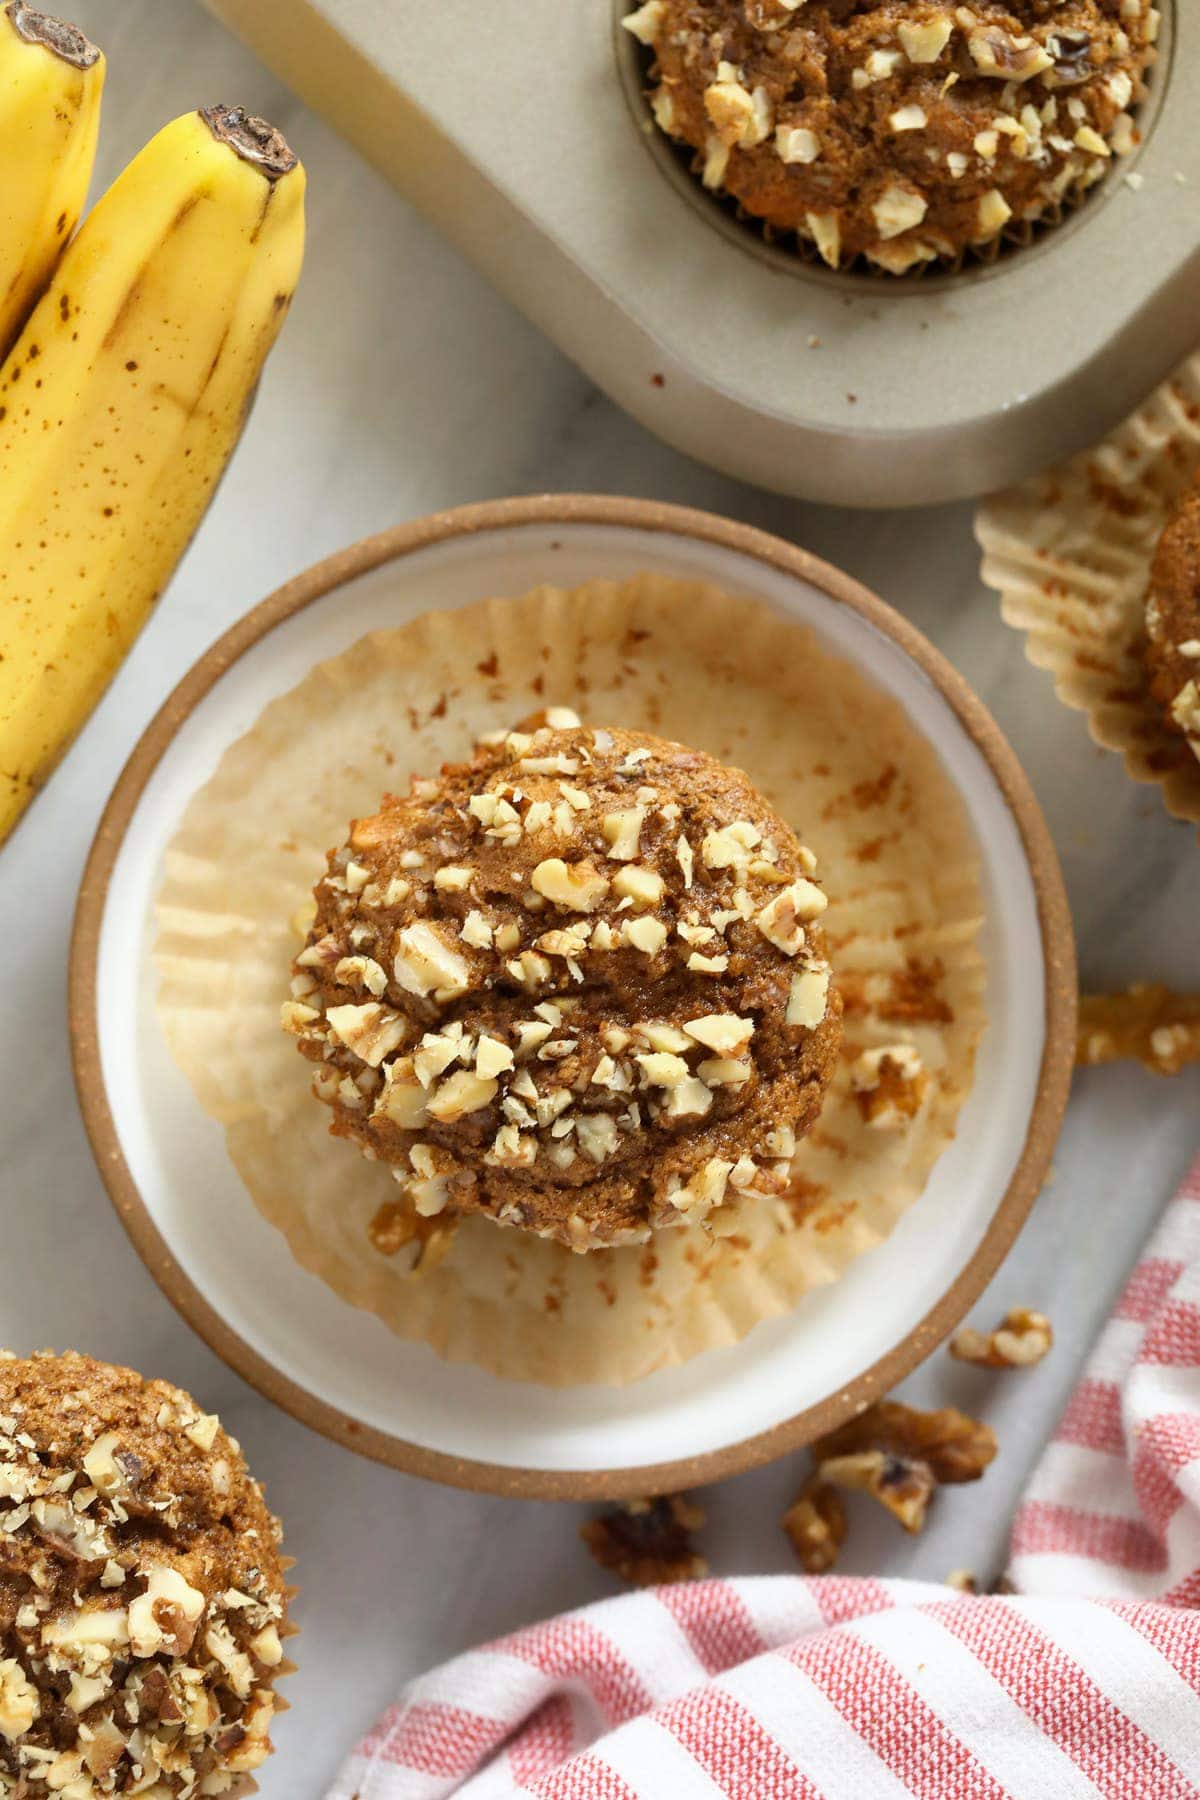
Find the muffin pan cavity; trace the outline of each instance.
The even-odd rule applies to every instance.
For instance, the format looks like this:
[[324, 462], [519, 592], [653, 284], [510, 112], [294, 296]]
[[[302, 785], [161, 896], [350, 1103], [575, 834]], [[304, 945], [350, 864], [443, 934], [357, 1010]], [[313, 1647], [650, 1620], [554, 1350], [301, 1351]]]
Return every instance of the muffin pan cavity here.
[[[1136, 150], [1113, 161], [1103, 178], [1035, 221], [1012, 220], [999, 237], [964, 250], [959, 263], [931, 262], [897, 275], [860, 258], [835, 270], [823, 262], [814, 244], [792, 233], [782, 233], [745, 211], [729, 194], [704, 187], [691, 147], [654, 128], [647, 99], [654, 53], [624, 28], [630, 10], [628, 0], [614, 0], [614, 52], [632, 123], [662, 178], [694, 208], [700, 218], [713, 230], [778, 273], [874, 302], [881, 296], [900, 296], [917, 288], [928, 297], [934, 291], [987, 280], [1009, 272], [1015, 254], [1047, 253], [1069, 241], [1131, 172], [1135, 175], [1134, 189], [1140, 184], [1139, 162], [1159, 117], [1167, 39], [1160, 33], [1159, 53], [1147, 72], [1147, 95], [1133, 112], [1139, 141]], [[1172, 0], [1161, 0], [1158, 9], [1167, 27]]]
[[1165, 3], [1149, 101], [1138, 112], [1144, 142], [1064, 224], [994, 264], [949, 277], [873, 279], [805, 268], [791, 252], [765, 245], [700, 191], [666, 144], [653, 146], [635, 58], [614, 0], [496, 0], [465, 37], [452, 10], [399, 0], [207, 0], [265, 60], [337, 125], [614, 399], [672, 444], [733, 474], [771, 488], [837, 504], [896, 506], [960, 498], [1013, 481], [1105, 434], [1193, 346], [1194, 290], [1200, 267], [1200, 141], [1190, 97], [1200, 79], [1200, 10]]

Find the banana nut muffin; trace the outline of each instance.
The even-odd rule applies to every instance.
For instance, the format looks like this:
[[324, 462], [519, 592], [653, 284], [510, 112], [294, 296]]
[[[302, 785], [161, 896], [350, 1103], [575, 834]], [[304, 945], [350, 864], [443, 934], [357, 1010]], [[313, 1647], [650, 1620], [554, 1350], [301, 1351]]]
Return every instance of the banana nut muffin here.
[[1159, 19], [1149, 0], [979, 0], [960, 6], [924, 0], [648, 0], [623, 22], [652, 53], [650, 103], [659, 128], [696, 151], [704, 185], [727, 194], [768, 226], [812, 242], [825, 262], [835, 268], [863, 257], [894, 274], [993, 241], [1011, 221], [1036, 221], [1096, 181], [1138, 141], [1130, 109], [1142, 98]]
[[279, 1555], [279, 1530], [234, 1441], [181, 1390], [75, 1354], [43, 1355], [0, 1358], [0, 1797], [84, 1800], [135, 1793], [149, 1800], [237, 1793], [270, 1752], [273, 1680], [281, 1662], [285, 1593]]
[[1185, 736], [1193, 752], [1200, 760], [1200, 474], [1184, 495], [1162, 534], [1153, 563], [1146, 609], [1147, 639], [1146, 655], [1152, 690], [1173, 727]]
[[573, 714], [555, 710], [480, 746], [475, 757], [384, 801], [378, 816], [357, 821], [316, 889], [317, 915], [294, 967], [293, 995], [282, 1020], [317, 1067], [313, 1089], [334, 1111], [332, 1130], [388, 1164], [418, 1213], [479, 1212], [580, 1249], [644, 1240], [652, 1228], [702, 1218], [738, 1192], [779, 1192], [797, 1139], [815, 1123], [840, 1039], [840, 1010], [818, 921], [827, 903], [811, 855], [740, 773], [685, 747], [628, 730], [583, 729]]

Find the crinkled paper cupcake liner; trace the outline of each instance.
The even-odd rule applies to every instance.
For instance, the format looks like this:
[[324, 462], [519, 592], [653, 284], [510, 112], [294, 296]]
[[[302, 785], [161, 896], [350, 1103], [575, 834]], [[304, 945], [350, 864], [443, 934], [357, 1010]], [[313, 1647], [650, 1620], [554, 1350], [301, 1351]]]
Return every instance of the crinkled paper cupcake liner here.
[[1177, 818], [1200, 824], [1200, 763], [1182, 734], [1172, 729], [1152, 694], [1144, 660], [1146, 591], [1156, 545], [1173, 505], [1200, 467], [1200, 354], [1190, 358], [1100, 445], [983, 502], [976, 517], [976, 535], [983, 551], [982, 577], [1000, 596], [1003, 619], [1025, 635], [1028, 660], [1051, 673], [1059, 699], [1085, 714], [1094, 741], [1121, 754], [1133, 780], [1159, 786], [1166, 809]]
[[[741, 1337], [882, 1241], [923, 1189], [969, 1089], [984, 1018], [985, 970], [976, 944], [982, 908], [975, 848], [958, 797], [933, 752], [900, 707], [798, 625], [763, 606], [696, 583], [648, 577], [483, 602], [365, 637], [270, 705], [193, 799], [167, 854], [158, 910], [159, 1009], [167, 1040], [206, 1110], [224, 1125], [230, 1155], [256, 1204], [304, 1266], [401, 1336], [505, 1377], [553, 1384], [626, 1383]], [[846, 1048], [818, 1127], [798, 1149], [791, 1193], [723, 1209], [717, 1235], [689, 1227], [659, 1232], [649, 1245], [576, 1254], [477, 1217], [463, 1219], [444, 1258], [424, 1273], [373, 1249], [367, 1224], [398, 1192], [387, 1171], [328, 1135], [329, 1114], [309, 1093], [311, 1071], [277, 1021], [299, 935], [327, 849], [343, 840], [350, 818], [374, 812], [382, 793], [467, 752], [477, 737], [546, 704], [572, 705], [587, 722], [631, 726], [685, 741], [743, 769], [816, 850], [831, 899], [826, 936], [846, 1001]], [[864, 1047], [903, 1041], [915, 1044], [931, 1077], [921, 1112], [900, 1132], [868, 1127], [849, 1088], [848, 1059]]]

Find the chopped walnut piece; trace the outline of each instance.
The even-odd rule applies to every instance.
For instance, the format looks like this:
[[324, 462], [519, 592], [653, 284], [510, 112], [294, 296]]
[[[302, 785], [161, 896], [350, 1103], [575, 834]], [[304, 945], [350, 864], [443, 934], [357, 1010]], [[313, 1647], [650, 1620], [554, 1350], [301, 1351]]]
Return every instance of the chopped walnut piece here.
[[764, 141], [772, 129], [772, 113], [767, 91], [760, 86], [751, 91], [741, 82], [739, 71], [727, 62], [718, 64], [717, 79], [704, 91], [704, 107], [715, 133], [724, 146], [752, 147]]
[[327, 1009], [326, 1018], [330, 1030], [336, 1038], [370, 1067], [375, 1068], [406, 1041], [411, 1029], [406, 1017], [373, 1000], [363, 1005], [349, 1004]]
[[908, 60], [915, 64], [929, 64], [937, 61], [953, 33], [953, 22], [946, 14], [940, 14], [921, 22], [901, 23], [898, 28], [899, 40]]
[[635, 864], [630, 864], [619, 870], [612, 882], [613, 891], [621, 898], [629, 898], [637, 907], [654, 907], [663, 899], [665, 884], [661, 876], [654, 871]]
[[602, 830], [607, 846], [606, 855], [613, 860], [631, 862], [639, 855], [640, 833], [646, 818], [646, 810], [642, 805], [605, 814], [602, 819]]
[[838, 214], [831, 212], [821, 212], [809, 210], [806, 214], [805, 222], [809, 233], [823, 261], [832, 268], [838, 268], [841, 255], [841, 232]]
[[877, 1129], [900, 1127], [919, 1112], [929, 1082], [919, 1055], [911, 1045], [899, 1043], [863, 1051], [850, 1066], [851, 1087], [861, 1115], [867, 1124]]
[[969, 1327], [962, 1327], [950, 1341], [950, 1354], [959, 1360], [990, 1368], [1011, 1368], [1029, 1366], [1041, 1361], [1053, 1346], [1053, 1333], [1049, 1320], [1039, 1312], [1019, 1308], [1008, 1311], [1001, 1326], [986, 1334]]
[[1200, 1059], [1200, 995], [1175, 993], [1163, 984], [1136, 984], [1118, 995], [1081, 995], [1078, 1024], [1076, 1063], [1087, 1067], [1123, 1058], [1136, 1059], [1155, 1074], [1173, 1075]]
[[37, 1690], [26, 1676], [20, 1663], [8, 1657], [0, 1662], [0, 1736], [12, 1742], [24, 1735], [29, 1729], [38, 1715], [40, 1706]]
[[385, 1202], [374, 1214], [367, 1228], [368, 1236], [376, 1251], [391, 1258], [408, 1245], [416, 1246], [410, 1272], [427, 1274], [440, 1263], [449, 1250], [457, 1230], [458, 1219], [418, 1215], [412, 1208], [399, 1202]]
[[821, 888], [803, 876], [779, 892], [757, 913], [755, 922], [765, 938], [787, 956], [795, 956], [805, 945], [805, 925], [821, 914], [827, 906], [827, 898]]
[[460, 1069], [449, 1076], [436, 1088], [427, 1101], [427, 1112], [441, 1123], [451, 1123], [490, 1105], [499, 1090], [496, 1079], [481, 1078], [470, 1070]]
[[886, 239], [896, 236], [922, 223], [927, 209], [927, 200], [918, 190], [892, 183], [871, 207], [880, 239]]
[[593, 911], [602, 903], [609, 890], [608, 878], [587, 861], [568, 865], [560, 857], [541, 861], [532, 871], [529, 882], [536, 892], [564, 910], [586, 913]]
[[90, 1774], [101, 1781], [117, 1768], [127, 1748], [126, 1739], [111, 1720], [102, 1717], [95, 1725], [89, 1727], [90, 1738], [83, 1752], [83, 1761]]
[[788, 1025], [799, 1025], [813, 1030], [822, 1023], [827, 1013], [830, 973], [828, 967], [812, 967], [800, 970], [792, 977], [785, 1020]]
[[1036, 40], [1029, 36], [1010, 34], [998, 26], [969, 32], [967, 46], [978, 71], [983, 75], [1006, 81], [1023, 82], [1053, 66], [1054, 60]]
[[185, 1656], [192, 1646], [196, 1625], [205, 1606], [205, 1596], [190, 1585], [178, 1570], [168, 1565], [149, 1570], [146, 1590], [131, 1601], [128, 1612], [131, 1651], [136, 1658], [148, 1658], [165, 1652]]
[[823, 1574], [834, 1566], [846, 1535], [847, 1525], [844, 1507], [836, 1488], [815, 1474], [810, 1476], [781, 1520], [782, 1529], [790, 1541], [802, 1568], [809, 1575]]
[[812, 1446], [818, 1462], [876, 1448], [898, 1457], [916, 1457], [928, 1463], [937, 1482], [956, 1483], [978, 1479], [996, 1454], [996, 1440], [991, 1428], [953, 1408], [925, 1411], [889, 1399], [872, 1405]]
[[654, 956], [663, 946], [668, 936], [668, 928], [661, 920], [648, 916], [628, 920], [622, 927], [621, 937], [623, 942], [648, 956]]
[[818, 1463], [817, 1477], [820, 1482], [869, 1493], [889, 1510], [907, 1532], [917, 1534], [923, 1528], [929, 1501], [936, 1487], [933, 1471], [923, 1459], [903, 1457], [880, 1449], [857, 1451], [823, 1459]]
[[692, 1545], [691, 1534], [705, 1524], [705, 1514], [685, 1494], [623, 1502], [618, 1508], [585, 1522], [579, 1533], [596, 1563], [638, 1587], [678, 1582], [707, 1575], [707, 1564]]
[[950, 1572], [945, 1579], [945, 1585], [960, 1592], [973, 1595], [978, 1593], [977, 1579], [971, 1571], [964, 1569], [957, 1569]]
[[466, 992], [469, 985], [469, 965], [437, 928], [421, 920], [399, 931], [393, 967], [396, 980], [405, 991], [421, 997], [434, 993], [450, 998]]

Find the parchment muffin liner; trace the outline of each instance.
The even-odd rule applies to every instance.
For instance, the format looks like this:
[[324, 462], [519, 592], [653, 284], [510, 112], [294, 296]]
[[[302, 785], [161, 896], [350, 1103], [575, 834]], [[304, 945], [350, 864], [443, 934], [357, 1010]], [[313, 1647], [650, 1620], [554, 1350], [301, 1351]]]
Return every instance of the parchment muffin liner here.
[[771, 250], [781, 252], [806, 269], [829, 275], [867, 276], [885, 291], [897, 283], [902, 293], [912, 284], [937, 276], [952, 276], [974, 273], [1037, 243], [1073, 216], [1106, 184], [1102, 182], [1079, 183], [1048, 204], [1033, 218], [1010, 220], [996, 235], [977, 244], [964, 245], [952, 254], [939, 254], [896, 273], [862, 253], [831, 269], [822, 257], [814, 241], [797, 231], [784, 231], [745, 209], [732, 195], [704, 188], [701, 181], [704, 159], [699, 153], [681, 159], [702, 200], [715, 205], [727, 218]]
[[[193, 799], [167, 852], [158, 906], [159, 1013], [169, 1045], [207, 1112], [224, 1125], [229, 1153], [255, 1203], [304, 1266], [399, 1335], [503, 1377], [553, 1384], [623, 1384], [741, 1337], [882, 1241], [923, 1189], [971, 1086], [975, 1050], [984, 1025], [985, 968], [976, 943], [982, 910], [976, 849], [961, 805], [935, 754], [898, 705], [799, 626], [763, 606], [701, 584], [647, 576], [487, 601], [366, 636], [271, 704]], [[676, 738], [743, 768], [817, 853], [831, 900], [826, 937], [846, 1002], [845, 1049], [818, 1128], [798, 1149], [790, 1194], [722, 1209], [716, 1233], [690, 1227], [658, 1232], [649, 1245], [578, 1254], [477, 1217], [463, 1219], [444, 1258], [424, 1273], [373, 1249], [367, 1225], [399, 1193], [387, 1170], [328, 1136], [329, 1113], [309, 1093], [311, 1070], [279, 1027], [279, 1008], [327, 849], [343, 841], [351, 818], [375, 811], [382, 793], [467, 752], [477, 737], [547, 704], [572, 705], [587, 722], [629, 726]], [[849, 1086], [848, 1060], [864, 1046], [913, 1042], [931, 1078], [920, 1113], [900, 1132], [866, 1126]]]
[[1172, 729], [1152, 694], [1145, 664], [1145, 605], [1151, 564], [1159, 537], [1174, 503], [1200, 467], [1200, 356], [1191, 356], [1126, 420], [1096, 447], [983, 502], [976, 516], [976, 535], [983, 552], [982, 579], [999, 593], [1004, 621], [1024, 634], [1027, 659], [1051, 673], [1059, 699], [1085, 714], [1094, 741], [1122, 754], [1127, 772], [1137, 782], [1158, 785], [1168, 812], [1180, 819], [1200, 824], [1200, 763], [1182, 734]]

